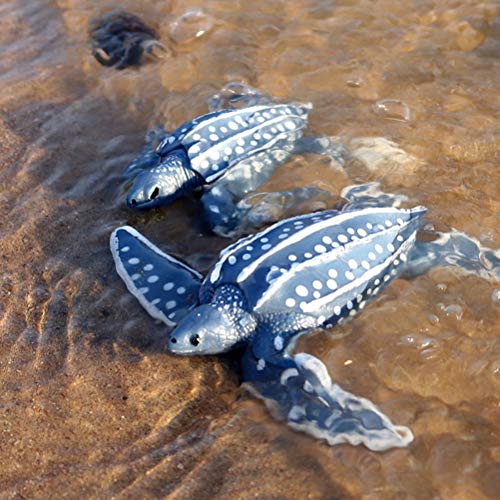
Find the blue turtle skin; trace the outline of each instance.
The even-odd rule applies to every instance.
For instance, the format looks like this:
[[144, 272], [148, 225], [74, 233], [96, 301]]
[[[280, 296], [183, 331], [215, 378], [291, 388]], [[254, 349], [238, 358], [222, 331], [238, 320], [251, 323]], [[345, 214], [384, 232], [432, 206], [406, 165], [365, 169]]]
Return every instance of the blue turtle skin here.
[[195, 271], [164, 253], [129, 227], [118, 228], [111, 236], [111, 248], [118, 272], [128, 287], [150, 314], [171, 326], [177, 324], [169, 339], [168, 347], [174, 353], [186, 355], [220, 353], [246, 343], [242, 364], [243, 381], [294, 428], [325, 439], [331, 444], [346, 442], [356, 445], [361, 443], [374, 450], [405, 446], [412, 440], [411, 430], [395, 425], [369, 401], [348, 393], [332, 382], [322, 361], [305, 354], [290, 354], [299, 336], [315, 328], [333, 326], [356, 314], [403, 270], [425, 208], [417, 207], [410, 210], [383, 208], [320, 212], [287, 219], [231, 245], [221, 252], [218, 261], [204, 279]]
[[122, 179], [128, 181], [133, 181], [140, 172], [149, 170], [159, 164], [159, 158], [156, 152], [159, 143], [169, 136], [169, 133], [161, 126], [156, 126], [145, 135], [145, 144], [138, 156], [129, 163], [122, 174]]
[[271, 176], [275, 166], [285, 161], [294, 152], [311, 152], [327, 155], [338, 162], [342, 162], [342, 148], [327, 138], [303, 137], [311, 104], [278, 104], [256, 105], [247, 108], [215, 111], [185, 123], [168, 135], [162, 128], [154, 134], [155, 140], [148, 141], [138, 157], [127, 166], [123, 175], [124, 179], [133, 182], [127, 194], [128, 207], [144, 209], [167, 204], [200, 188], [205, 190], [202, 202], [209, 228], [215, 228], [218, 234], [229, 235], [237, 226], [241, 214], [235, 205], [241, 198], [261, 185]]

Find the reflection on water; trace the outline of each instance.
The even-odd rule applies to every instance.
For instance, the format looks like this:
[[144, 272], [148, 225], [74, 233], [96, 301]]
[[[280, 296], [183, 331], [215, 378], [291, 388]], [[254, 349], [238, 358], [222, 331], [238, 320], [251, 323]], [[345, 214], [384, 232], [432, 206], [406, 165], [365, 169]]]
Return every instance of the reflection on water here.
[[[77, 491], [87, 495], [160, 496], [174, 492], [179, 497], [291, 496], [321, 498], [390, 497], [493, 498], [499, 489], [499, 286], [493, 275], [495, 255], [486, 250], [500, 248], [498, 228], [498, 150], [497, 117], [499, 28], [496, 3], [459, 0], [454, 2], [339, 1], [314, 0], [258, 2], [156, 2], [128, 0], [119, 4], [155, 29], [172, 54], [158, 62], [120, 71], [100, 66], [91, 55], [86, 35], [88, 21], [118, 7], [115, 1], [5, 1], [0, 6], [1, 83], [0, 126], [2, 133], [1, 177], [0, 368], [1, 485], [4, 496], [60, 496]], [[112, 228], [129, 222], [167, 251], [206, 271], [227, 241], [199, 233], [197, 201], [185, 200], [152, 212], [133, 213], [124, 208], [120, 174], [142, 145], [145, 132], [160, 122], [169, 130], [207, 109], [206, 100], [229, 82], [242, 82], [280, 100], [312, 101], [311, 131], [320, 135], [338, 136], [353, 156], [341, 170], [316, 155], [297, 156], [279, 168], [260, 191], [268, 193], [312, 186], [327, 193], [318, 203], [330, 207], [342, 202], [341, 191], [349, 186], [379, 182], [382, 193], [394, 193], [403, 206], [425, 205], [429, 208], [423, 237], [438, 245], [442, 234], [457, 235], [443, 243], [455, 253], [474, 251], [486, 274], [463, 273], [451, 267], [435, 267], [410, 280], [397, 280], [355, 320], [330, 333], [320, 332], [303, 337], [300, 347], [321, 358], [336, 381], [346, 390], [375, 400], [392, 420], [410, 426], [416, 437], [410, 448], [379, 454], [348, 446], [327, 447], [272, 421], [260, 403], [238, 392], [237, 358], [175, 358], [160, 351], [165, 332], [145, 315], [116, 278], [106, 244]], [[200, 37], [197, 23], [181, 23], [196, 30], [175, 40], [170, 28], [190, 9], [200, 9], [211, 23]]]

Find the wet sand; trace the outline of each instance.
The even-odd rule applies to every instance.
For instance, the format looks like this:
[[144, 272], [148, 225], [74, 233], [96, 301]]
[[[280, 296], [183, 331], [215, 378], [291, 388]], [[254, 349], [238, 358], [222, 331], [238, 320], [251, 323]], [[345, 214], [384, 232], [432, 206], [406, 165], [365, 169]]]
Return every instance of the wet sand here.
[[[131, 212], [124, 205], [120, 172], [141, 146], [146, 129], [160, 122], [170, 129], [207, 110], [206, 100], [229, 81], [240, 80], [278, 98], [312, 101], [311, 131], [340, 136], [347, 145], [354, 138], [374, 136], [390, 138], [419, 160], [406, 168], [370, 169], [352, 162], [342, 173], [315, 156], [297, 157], [279, 169], [262, 190], [276, 190], [311, 184], [330, 191], [334, 200], [346, 185], [378, 180], [385, 191], [407, 195], [409, 205], [423, 204], [429, 208], [427, 223], [439, 229], [458, 228], [492, 248], [500, 248], [498, 225], [500, 194], [498, 115], [500, 24], [494, 3], [459, 0], [445, 5], [438, 1], [279, 1], [251, 3], [218, 1], [168, 2], [127, 1], [120, 3], [159, 30], [163, 43], [168, 41], [170, 24], [189, 8], [200, 7], [215, 20], [213, 28], [196, 40], [171, 44], [172, 55], [161, 61], [122, 71], [101, 67], [89, 53], [86, 31], [88, 20], [114, 8], [114, 2], [5, 0], [0, 6], [0, 209], [3, 215], [0, 228], [0, 498], [120, 497], [225, 498], [494, 498], [500, 488], [499, 388], [500, 384], [500, 285], [450, 269], [436, 269], [412, 281], [397, 280], [355, 320], [333, 331], [310, 334], [298, 347], [322, 358], [332, 375], [345, 389], [372, 399], [395, 422], [411, 427], [417, 439], [409, 448], [379, 454], [345, 445], [329, 447], [272, 420], [262, 405], [239, 389], [238, 356], [177, 358], [164, 352], [165, 329], [153, 322], [127, 292], [114, 270], [107, 242], [112, 228], [128, 222], [164, 249], [205, 272], [228, 241], [202, 233], [195, 222], [198, 207], [191, 199], [145, 213]], [[411, 113], [410, 121], [401, 121], [401, 105], [375, 103], [388, 98], [405, 102]]]

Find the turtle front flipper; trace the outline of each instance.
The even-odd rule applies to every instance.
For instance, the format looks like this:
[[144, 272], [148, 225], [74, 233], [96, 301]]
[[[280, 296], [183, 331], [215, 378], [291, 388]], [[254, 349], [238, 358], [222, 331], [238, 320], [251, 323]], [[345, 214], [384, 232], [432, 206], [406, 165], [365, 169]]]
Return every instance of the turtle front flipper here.
[[114, 230], [110, 238], [110, 247], [118, 274], [125, 283], [129, 291], [135, 296], [150, 315], [170, 326], [174, 326], [198, 304], [198, 293], [202, 277], [198, 272], [160, 250], [134, 229], [128, 226], [123, 226]]
[[222, 237], [230, 237], [237, 233], [240, 225], [240, 220], [243, 218], [246, 211], [238, 208], [237, 203], [232, 193], [224, 186], [220, 186], [216, 185], [204, 193], [201, 199], [201, 203], [203, 207], [203, 223], [207, 226], [208, 230]]
[[287, 159], [291, 153], [286, 149], [274, 149], [261, 152], [239, 163], [233, 167], [211, 187], [206, 190], [201, 199], [204, 211], [204, 217], [210, 230], [219, 236], [230, 237], [251, 232], [256, 229], [294, 215], [298, 212], [327, 208], [332, 202], [331, 193], [313, 186], [300, 187], [290, 190], [274, 192], [253, 193], [271, 177], [276, 167]]
[[145, 144], [140, 152], [125, 168], [122, 174], [122, 180], [132, 180], [141, 172], [152, 168], [160, 163], [161, 158], [155, 151], [158, 144], [170, 135], [160, 124], [148, 132], [145, 137]]
[[331, 445], [346, 443], [357, 445], [361, 444], [374, 451], [382, 451], [395, 447], [406, 447], [413, 439], [413, 434], [407, 427], [395, 425], [369, 400], [356, 396], [344, 390], [332, 381], [324, 364], [318, 359], [303, 352], [290, 357], [287, 353], [293, 345], [298, 335], [270, 334], [269, 330], [259, 330], [246, 351], [243, 360], [243, 373], [245, 385], [256, 396], [263, 399], [269, 409], [276, 418], [286, 420], [291, 428], [305, 432], [317, 438], [324, 439]]
[[220, 179], [203, 194], [201, 201], [204, 211], [204, 217], [211, 231], [223, 237], [230, 237], [239, 232], [240, 226], [247, 226], [244, 222], [244, 218], [250, 207], [239, 203], [245, 195], [256, 190], [272, 176], [279, 159], [283, 161], [288, 157], [289, 153], [285, 150], [273, 150], [260, 152], [240, 162], [234, 166]]

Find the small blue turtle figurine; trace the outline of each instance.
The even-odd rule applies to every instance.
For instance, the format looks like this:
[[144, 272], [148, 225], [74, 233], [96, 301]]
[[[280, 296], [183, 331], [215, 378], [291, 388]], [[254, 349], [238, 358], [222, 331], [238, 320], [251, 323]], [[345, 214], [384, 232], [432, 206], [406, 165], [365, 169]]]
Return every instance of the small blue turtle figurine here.
[[303, 136], [303, 130], [307, 126], [308, 114], [312, 104], [261, 104], [239, 109], [225, 109], [212, 112], [185, 123], [170, 134], [159, 129], [146, 139], [146, 145], [139, 155], [125, 168], [123, 179], [133, 182], [127, 194], [127, 205], [132, 208], [148, 208], [166, 204], [199, 188], [205, 188], [202, 201], [206, 218], [211, 229], [221, 235], [229, 235], [237, 226], [240, 215], [236, 203], [265, 182], [271, 175], [276, 165], [283, 162], [293, 153], [310, 152], [328, 155], [337, 162], [342, 163], [342, 148], [327, 137], [316, 138]]
[[419, 207], [410, 209], [373, 208], [318, 212], [284, 220], [258, 233], [239, 240], [222, 251], [217, 262], [203, 281], [199, 273], [161, 251], [132, 228], [126, 226], [116, 229], [111, 236], [110, 244], [117, 271], [131, 292], [152, 316], [175, 328], [168, 342], [168, 347], [173, 353], [187, 355], [222, 353], [241, 345], [247, 345], [242, 362], [243, 381], [281, 418], [287, 419], [290, 426], [327, 440], [330, 445], [346, 442], [379, 451], [408, 445], [413, 439], [411, 431], [405, 427], [395, 425], [369, 401], [348, 393], [332, 382], [322, 362], [308, 354], [290, 354], [298, 337], [312, 329], [333, 326], [354, 315], [396, 277], [405, 266], [407, 255], [414, 244], [421, 217], [427, 209]]

